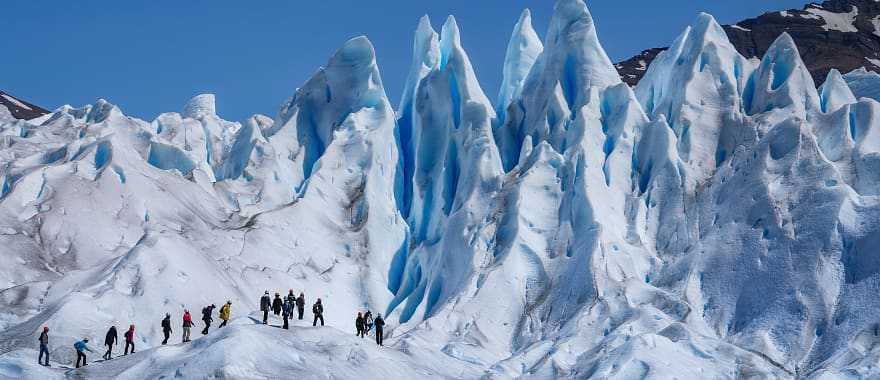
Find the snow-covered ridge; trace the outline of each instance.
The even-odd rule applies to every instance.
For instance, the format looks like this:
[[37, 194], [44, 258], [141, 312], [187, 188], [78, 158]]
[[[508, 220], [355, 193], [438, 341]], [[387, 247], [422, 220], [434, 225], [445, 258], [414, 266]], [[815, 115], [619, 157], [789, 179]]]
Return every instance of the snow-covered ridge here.
[[[871, 252], [880, 242], [880, 102], [853, 92], [870, 76], [832, 72], [818, 90], [789, 35], [781, 34], [758, 64], [740, 55], [712, 16], [703, 13], [655, 60], [635, 90], [622, 83], [602, 46], [589, 10], [582, 0], [559, 0], [542, 43], [526, 11], [515, 23], [504, 64], [504, 85], [494, 104], [480, 87], [466, 51], [468, 39], [451, 16], [437, 33], [427, 17], [420, 20], [413, 41], [413, 60], [400, 106], [394, 112], [386, 97], [372, 45], [364, 36], [349, 40], [271, 117], [256, 115], [239, 124], [219, 118], [212, 95], [202, 95], [150, 122], [131, 118], [105, 100], [82, 108], [63, 107], [44, 118], [0, 125], [0, 255], [10, 264], [0, 268], [0, 369], [38, 372], [20, 358], [32, 353], [37, 328], [52, 326], [52, 348], [65, 353], [75, 338], [99, 336], [108, 325], [137, 324], [139, 348], [158, 346], [160, 316], [231, 300], [238, 322], [255, 309], [263, 289], [305, 291], [309, 301], [322, 297], [329, 326], [350, 331], [355, 312], [368, 308], [387, 315], [390, 354], [365, 351], [342, 336], [331, 344], [301, 345], [285, 336], [283, 344], [306, 358], [324, 358], [322, 349], [347, 353], [347, 361], [398, 360], [399, 372], [382, 364], [371, 374], [424, 374], [447, 377], [626, 378], [709, 378], [821, 376], [848, 373], [876, 377], [873, 330], [879, 314], [880, 267]], [[263, 326], [236, 326], [185, 346], [147, 351], [127, 376], [152, 376], [182, 365], [167, 354], [211, 353], [210, 365], [231, 370], [242, 356], [270, 355]], [[287, 366], [271, 360], [260, 373], [273, 377]], [[303, 366], [307, 378], [323, 376], [316, 367]], [[347, 363], [335, 375], [355, 377]], [[322, 330], [306, 330], [301, 337], [311, 339]], [[234, 348], [237, 340], [249, 341], [245, 351]], [[163, 363], [154, 372], [142, 363]], [[333, 329], [322, 340], [339, 336]]]

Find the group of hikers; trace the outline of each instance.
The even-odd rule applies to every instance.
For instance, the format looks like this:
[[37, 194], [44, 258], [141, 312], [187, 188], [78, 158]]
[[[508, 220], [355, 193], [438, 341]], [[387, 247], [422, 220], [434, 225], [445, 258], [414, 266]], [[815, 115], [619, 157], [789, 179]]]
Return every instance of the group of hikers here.
[[[270, 298], [268, 289], [262, 296], [260, 302], [260, 309], [263, 313], [262, 324], [268, 324], [268, 315], [271, 310], [274, 315], [283, 317], [283, 329], [289, 329], [289, 319], [293, 319], [295, 309], [299, 320], [303, 319], [305, 303], [304, 292], [295, 297], [292, 288], [288, 295], [282, 299], [279, 293], [275, 293], [275, 299]], [[374, 320], [371, 313], [368, 309], [365, 313], [358, 312], [355, 322], [357, 335], [362, 338], [374, 328], [377, 345], [383, 346], [383, 341], [385, 321], [379, 313]], [[49, 326], [44, 326], [39, 338], [39, 351], [38, 364], [49, 367], [49, 361], [48, 338]], [[76, 368], [87, 365], [87, 359], [86, 352], [94, 352], [88, 347], [89, 339], [84, 338], [74, 344], [77, 356]], [[119, 343], [116, 326], [111, 326], [105, 336], [104, 344], [108, 349], [102, 357], [106, 360], [112, 359], [113, 346]], [[190, 331], [193, 326], [192, 317], [188, 309], [184, 309], [182, 320], [182, 343], [190, 342]], [[135, 325], [131, 324], [124, 334], [125, 341], [124, 356], [135, 352]], [[213, 321], [212, 315], [216, 306], [212, 304], [202, 308], [202, 320], [205, 326], [201, 333], [206, 336]], [[161, 322], [161, 326], [164, 338], [161, 344], [166, 345], [173, 331], [170, 313], [166, 313]], [[322, 302], [319, 297], [311, 308], [314, 316], [313, 326], [317, 326], [318, 320], [324, 327], [323, 306]], [[222, 321], [219, 327], [225, 327], [230, 319], [232, 302], [228, 301], [220, 308], [219, 316]]]
[[[292, 288], [286, 297], [282, 298], [280, 293], [275, 293], [274, 299], [270, 297], [268, 289], [261, 298], [260, 304], [260, 308], [263, 313], [263, 324], [268, 324], [268, 317], [270, 310], [274, 315], [283, 317], [282, 329], [289, 329], [289, 319], [293, 319], [295, 307], [298, 320], [303, 320], [305, 301], [304, 294], [300, 293], [298, 297], [294, 295]], [[385, 321], [379, 313], [374, 321], [371, 313], [368, 309], [365, 313], [358, 312], [355, 322], [355, 326], [357, 331], [357, 336], [363, 337], [375, 326], [376, 343], [383, 347], [383, 338]], [[324, 319], [323, 315], [324, 309], [321, 299], [318, 297], [312, 307], [313, 317], [313, 326], [317, 326], [318, 320], [324, 327]]]

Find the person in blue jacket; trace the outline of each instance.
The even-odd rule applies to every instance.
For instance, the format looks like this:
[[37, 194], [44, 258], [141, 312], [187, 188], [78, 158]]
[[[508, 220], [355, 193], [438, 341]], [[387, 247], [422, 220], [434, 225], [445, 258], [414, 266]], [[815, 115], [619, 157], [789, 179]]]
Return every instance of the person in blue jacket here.
[[283, 301], [282, 309], [283, 323], [283, 329], [289, 329], [289, 319], [293, 317], [294, 301], [290, 301], [292, 299], [288, 298]]
[[80, 368], [80, 361], [82, 361], [82, 365], [85, 366], [87, 365], [87, 359], [85, 351], [94, 352], [86, 345], [89, 341], [88, 337], [84, 339], [75, 343], [74, 346], [77, 352], [77, 357], [76, 368]]

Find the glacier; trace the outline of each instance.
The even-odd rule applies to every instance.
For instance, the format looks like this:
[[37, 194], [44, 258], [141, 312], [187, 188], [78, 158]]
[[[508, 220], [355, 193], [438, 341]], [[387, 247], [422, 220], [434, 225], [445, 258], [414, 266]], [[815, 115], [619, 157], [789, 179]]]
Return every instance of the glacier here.
[[[833, 69], [817, 88], [789, 35], [782, 33], [759, 62], [741, 57], [713, 16], [701, 13], [649, 67], [643, 79], [632, 88], [622, 82], [602, 46], [590, 11], [582, 0], [557, 0], [548, 30], [539, 38], [527, 9], [515, 21], [505, 57], [501, 90], [492, 100], [482, 89], [466, 50], [467, 38], [452, 15], [436, 31], [427, 15], [418, 22], [413, 39], [413, 58], [398, 107], [390, 106], [372, 45], [366, 37], [351, 38], [282, 105], [276, 116], [255, 115], [238, 123], [220, 118], [213, 94], [203, 94], [150, 122], [131, 117], [105, 99], [80, 108], [65, 106], [29, 122], [0, 116], [0, 258], [0, 378], [162, 378], [278, 378], [294, 372], [304, 378], [384, 378], [388, 376], [454, 378], [869, 378], [879, 376], [880, 282], [880, 105], [875, 91], [878, 75], [861, 69], [844, 75]], [[291, 332], [257, 324], [258, 297], [265, 291], [304, 291], [308, 302], [322, 298], [328, 327], [312, 327], [295, 320]], [[186, 344], [161, 345], [160, 318], [228, 301], [233, 304], [231, 325]], [[72, 343], [85, 336], [97, 341], [109, 325], [137, 324], [139, 353], [74, 371]], [[386, 348], [353, 337], [353, 315], [366, 308], [387, 316]], [[37, 330], [49, 325], [53, 368], [35, 365]]]

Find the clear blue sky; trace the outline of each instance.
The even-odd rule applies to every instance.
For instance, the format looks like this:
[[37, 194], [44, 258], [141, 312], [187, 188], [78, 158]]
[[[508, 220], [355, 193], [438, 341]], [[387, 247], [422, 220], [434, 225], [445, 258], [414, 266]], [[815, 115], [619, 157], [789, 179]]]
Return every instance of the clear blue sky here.
[[[102, 97], [121, 107], [124, 113], [151, 121], [160, 112], [179, 111], [186, 99], [203, 92], [217, 93], [218, 113], [229, 120], [242, 120], [255, 112], [275, 116], [279, 106], [348, 38], [366, 34], [374, 44], [386, 90], [396, 107], [410, 62], [412, 33], [421, 15], [428, 14], [437, 30], [449, 14], [455, 15], [461, 28], [463, 45], [468, 50], [484, 90], [493, 100], [500, 86], [502, 60], [513, 24], [524, 7], [532, 10], [536, 31], [543, 36], [552, 12], [553, 0], [275, 0], [271, 1], [181, 0], [125, 1], [113, 0], [63, 1], [37, 0], [4, 0], [0, 12], [0, 25], [3, 29], [0, 89], [50, 109], [66, 104], [81, 106]], [[711, 13], [722, 23], [730, 23], [771, 10], [803, 7], [804, 0], [597, 0], [588, 2], [604, 46], [613, 60], [624, 59], [648, 47], [665, 46], [702, 10]]]

